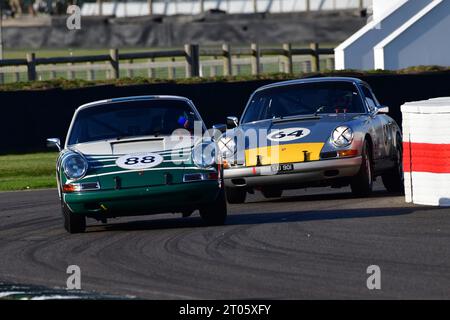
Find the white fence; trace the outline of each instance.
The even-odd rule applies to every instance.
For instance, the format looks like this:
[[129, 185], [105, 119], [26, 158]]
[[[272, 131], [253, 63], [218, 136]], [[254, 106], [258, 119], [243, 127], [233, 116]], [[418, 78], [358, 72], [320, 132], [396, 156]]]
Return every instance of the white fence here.
[[224, 44], [221, 49], [208, 49], [200, 50], [196, 45], [186, 45], [184, 50], [176, 50], [133, 53], [119, 53], [117, 49], [112, 49], [109, 55], [85, 56], [75, 57], [40, 58], [28, 53], [27, 59], [12, 59], [0, 60], [0, 82], [7, 83], [34, 80], [48, 80], [60, 78], [72, 79], [99, 80], [129, 77], [140, 77], [166, 79], [197, 77], [209, 77], [235, 75], [255, 75], [263, 73], [291, 73], [316, 72], [322, 69], [334, 70], [334, 64], [333, 48], [319, 48], [318, 44], [311, 44], [309, 48], [292, 48], [291, 44], [286, 44], [281, 48], [261, 48], [256, 44], [252, 44], [251, 48], [239, 48], [232, 50], [228, 45]]

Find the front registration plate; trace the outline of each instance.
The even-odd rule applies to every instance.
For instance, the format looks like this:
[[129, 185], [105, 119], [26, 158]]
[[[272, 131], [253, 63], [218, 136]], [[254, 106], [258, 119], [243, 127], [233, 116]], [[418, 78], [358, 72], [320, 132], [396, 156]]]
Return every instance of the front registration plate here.
[[276, 165], [272, 165], [272, 171], [276, 172], [281, 173], [289, 172], [294, 170], [294, 165], [292, 164], [278, 164]]

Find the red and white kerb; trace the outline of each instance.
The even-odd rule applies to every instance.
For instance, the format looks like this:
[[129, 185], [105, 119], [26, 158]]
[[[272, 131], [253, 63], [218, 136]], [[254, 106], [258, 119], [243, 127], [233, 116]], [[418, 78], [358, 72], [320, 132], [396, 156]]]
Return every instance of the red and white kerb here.
[[450, 206], [450, 98], [440, 98], [430, 100], [413, 102], [404, 104], [401, 108], [403, 119], [403, 161], [405, 184], [405, 192], [406, 202], [412, 202], [416, 204]]

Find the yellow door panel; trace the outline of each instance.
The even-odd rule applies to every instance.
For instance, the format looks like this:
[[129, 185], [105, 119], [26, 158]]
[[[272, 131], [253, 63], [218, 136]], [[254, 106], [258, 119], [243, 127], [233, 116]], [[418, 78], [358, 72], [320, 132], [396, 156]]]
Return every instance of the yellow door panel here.
[[246, 166], [256, 166], [259, 158], [260, 165], [266, 165], [284, 163], [304, 162], [305, 158], [305, 150], [307, 154], [307, 161], [315, 161], [320, 159], [320, 153], [325, 143], [298, 143], [296, 144], [288, 144], [273, 146], [249, 149], [245, 150], [245, 160]]

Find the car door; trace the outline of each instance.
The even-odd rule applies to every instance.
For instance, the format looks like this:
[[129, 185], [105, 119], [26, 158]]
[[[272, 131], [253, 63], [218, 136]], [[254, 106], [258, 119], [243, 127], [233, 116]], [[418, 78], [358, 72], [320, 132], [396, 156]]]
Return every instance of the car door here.
[[375, 166], [378, 167], [383, 167], [383, 161], [389, 157], [390, 153], [391, 139], [392, 141], [391, 133], [389, 129], [389, 124], [386, 115], [376, 113], [377, 107], [380, 106], [376, 98], [371, 89], [367, 86], [363, 84], [362, 89], [363, 93], [365, 102], [370, 111], [371, 115], [372, 131], [373, 129], [372, 136], [374, 150], [373, 151]]

